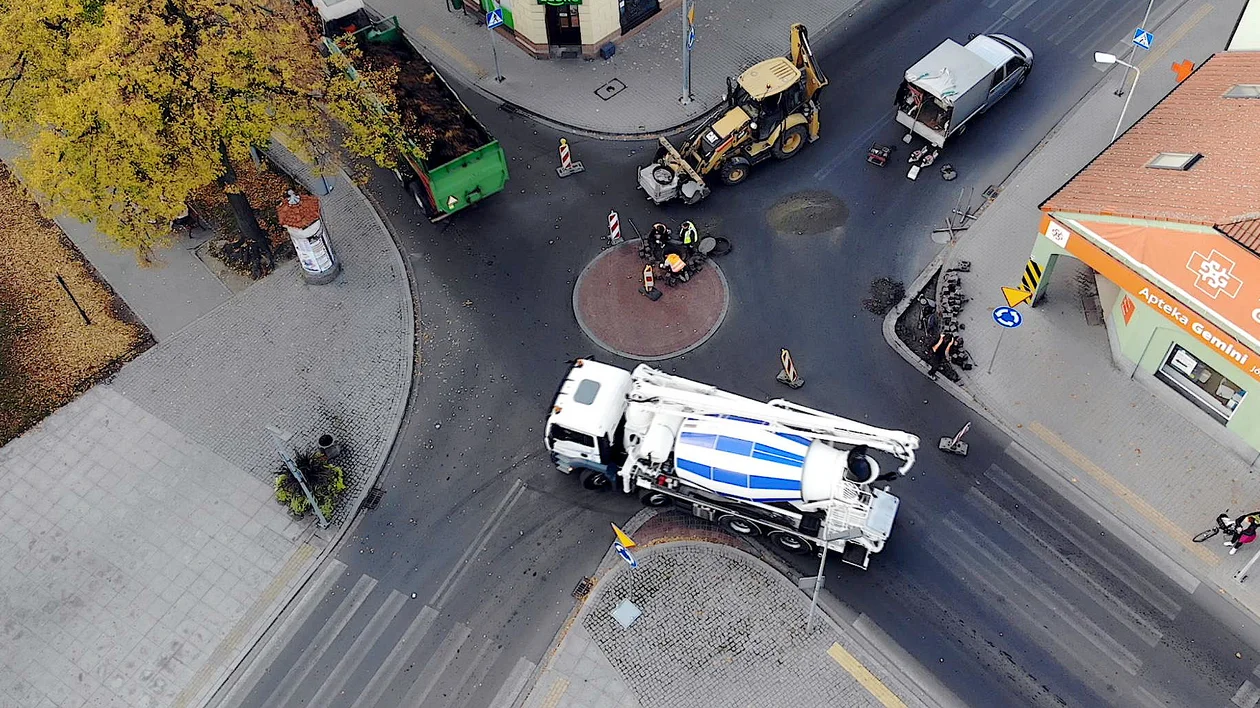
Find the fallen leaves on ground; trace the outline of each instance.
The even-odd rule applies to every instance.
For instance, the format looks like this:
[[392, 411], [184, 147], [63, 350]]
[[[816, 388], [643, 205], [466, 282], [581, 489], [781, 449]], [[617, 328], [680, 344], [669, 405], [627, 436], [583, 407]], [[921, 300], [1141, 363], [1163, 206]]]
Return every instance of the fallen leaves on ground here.
[[[151, 335], [95, 272], [56, 224], [44, 216], [37, 204], [4, 165], [0, 163], [0, 446], [12, 439], [144, 350], [152, 342]], [[75, 301], [92, 324], [86, 324]]]

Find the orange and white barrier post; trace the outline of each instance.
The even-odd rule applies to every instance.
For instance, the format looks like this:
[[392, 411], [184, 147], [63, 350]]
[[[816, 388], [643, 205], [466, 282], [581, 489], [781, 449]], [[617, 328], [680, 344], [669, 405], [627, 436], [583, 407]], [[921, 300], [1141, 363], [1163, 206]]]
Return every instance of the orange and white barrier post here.
[[571, 155], [571, 151], [566, 139], [561, 138], [559, 142], [559, 152], [561, 164], [557, 169], [558, 175], [562, 178], [584, 171], [584, 165], [579, 161], [574, 161]]
[[786, 385], [794, 389], [798, 389], [803, 386], [804, 380], [798, 374], [789, 350], [785, 349], [781, 349], [781, 359], [782, 369], [776, 377], [777, 381]]
[[947, 452], [961, 456], [967, 456], [969, 445], [961, 439], [970, 430], [970, 422], [967, 422], [953, 438], [941, 437], [938, 443], [938, 449]]
[[662, 292], [654, 287], [654, 280], [653, 267], [649, 264], [644, 267], [643, 274], [643, 287], [639, 288], [639, 292], [647, 297], [654, 302], [660, 299]]
[[624, 241], [622, 237], [618, 213], [614, 211], [610, 211], [608, 218], [609, 234], [611, 245], [616, 246], [621, 245]]

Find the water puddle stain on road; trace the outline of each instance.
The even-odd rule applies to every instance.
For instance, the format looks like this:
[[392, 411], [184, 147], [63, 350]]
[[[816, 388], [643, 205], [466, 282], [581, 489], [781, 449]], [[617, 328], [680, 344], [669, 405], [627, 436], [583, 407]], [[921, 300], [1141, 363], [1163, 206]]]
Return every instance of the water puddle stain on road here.
[[791, 235], [814, 235], [843, 227], [849, 218], [849, 209], [843, 201], [829, 192], [818, 190], [807, 190], [788, 195], [769, 209], [767, 215], [768, 224], [779, 233]]

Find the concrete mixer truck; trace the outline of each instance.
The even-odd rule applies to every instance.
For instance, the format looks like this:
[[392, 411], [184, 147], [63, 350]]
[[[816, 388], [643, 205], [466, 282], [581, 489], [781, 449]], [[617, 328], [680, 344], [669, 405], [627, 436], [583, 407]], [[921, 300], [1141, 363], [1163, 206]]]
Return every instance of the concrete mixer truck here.
[[[778, 399], [763, 403], [641, 365], [632, 372], [588, 359], [575, 360], [554, 398], [545, 431], [545, 445], [560, 472], [577, 475], [582, 486], [590, 491], [635, 493], [647, 507], [673, 506], [744, 537], [764, 535], [781, 549], [794, 553], [821, 552], [824, 545], [849, 564], [867, 569], [870, 555], [881, 551], [892, 530], [900, 499], [876, 484], [905, 474], [914, 463], [919, 438], [909, 433], [879, 428]], [[894, 458], [895, 468], [883, 472], [875, 453]]]

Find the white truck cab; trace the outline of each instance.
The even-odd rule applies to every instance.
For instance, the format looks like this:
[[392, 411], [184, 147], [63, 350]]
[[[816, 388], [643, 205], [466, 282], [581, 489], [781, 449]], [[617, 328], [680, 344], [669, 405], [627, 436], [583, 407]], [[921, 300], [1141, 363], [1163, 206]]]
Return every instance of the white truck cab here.
[[896, 97], [897, 121], [938, 148], [942, 147], [948, 138], [964, 131], [969, 121], [985, 112], [1013, 89], [1023, 84], [1033, 67], [1033, 52], [1025, 45], [1004, 34], [974, 35], [965, 46], [947, 39], [907, 70]]
[[630, 373], [622, 369], [588, 359], [577, 360], [558, 390], [546, 427], [545, 444], [557, 467], [567, 474], [573, 471], [575, 462], [581, 461], [581, 467], [597, 466], [605, 471], [625, 457], [616, 450], [621, 447], [619, 437], [627, 405], [627, 397], [632, 385]]

